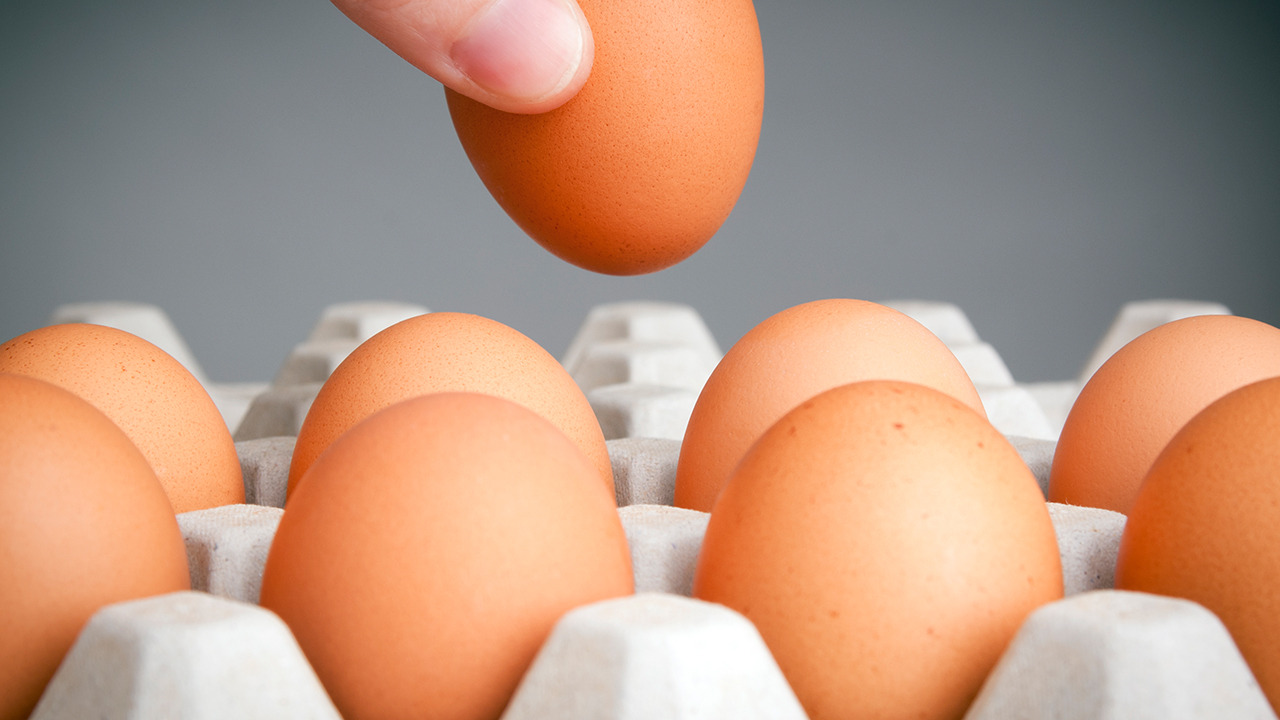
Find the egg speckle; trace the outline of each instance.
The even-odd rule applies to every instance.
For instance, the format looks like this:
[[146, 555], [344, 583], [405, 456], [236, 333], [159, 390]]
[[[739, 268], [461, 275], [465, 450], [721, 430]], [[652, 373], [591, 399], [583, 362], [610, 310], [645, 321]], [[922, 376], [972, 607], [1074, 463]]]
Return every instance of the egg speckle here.
[[1012, 446], [974, 409], [934, 389], [898, 381], [865, 381], [838, 387], [805, 401], [768, 428], [734, 470], [711, 514], [694, 579], [694, 597], [727, 605], [752, 619], [811, 718], [878, 717], [960, 718], [1024, 618], [1039, 605], [1063, 597], [1062, 569], [1053, 527], [1037, 482]]
[[111, 418], [143, 452], [165, 489], [176, 513], [244, 502], [244, 485], [239, 461], [229, 427], [208, 392], [182, 364], [155, 345], [131, 333], [101, 325], [72, 323], [51, 325], [21, 335], [0, 346], [0, 371], [21, 374], [46, 380], [81, 396]]
[[726, 353], [702, 389], [686, 428], [679, 457], [674, 502], [679, 507], [709, 511], [731, 470], [753, 442], [774, 422], [799, 403], [825, 390], [859, 380], [886, 379], [906, 380], [933, 387], [957, 398], [985, 417], [984, 408], [974, 385], [956, 357], [938, 337], [904, 313], [876, 303], [853, 299], [835, 298], [804, 303], [775, 314], [749, 331]]
[[759, 29], [752, 1], [682, 2], [674, 0], [580, 0], [596, 41], [591, 77], [575, 97], [557, 110], [537, 115], [506, 114], [448, 90], [448, 104], [459, 139], [482, 181], [509, 216], [540, 245], [568, 262], [605, 274], [630, 275], [656, 271], [681, 261], [702, 247], [727, 218], [747, 180], [760, 134], [764, 92], [764, 63]]

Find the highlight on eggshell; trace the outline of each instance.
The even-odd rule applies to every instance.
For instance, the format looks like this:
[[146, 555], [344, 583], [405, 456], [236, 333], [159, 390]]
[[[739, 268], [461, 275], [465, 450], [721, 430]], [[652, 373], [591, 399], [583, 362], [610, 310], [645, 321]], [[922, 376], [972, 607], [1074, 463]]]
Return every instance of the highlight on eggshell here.
[[544, 248], [570, 263], [602, 274], [633, 275], [657, 271], [682, 261], [702, 247], [723, 225], [747, 182], [760, 134], [764, 103], [764, 54], [752, 0], [689, 2], [681, 0], [579, 0], [594, 35], [595, 53], [591, 74], [580, 91], [560, 108], [536, 115], [505, 113], [446, 89], [448, 105], [459, 140], [483, 184], [514, 222]]
[[735, 467], [712, 510], [696, 568], [693, 596], [738, 610], [754, 623], [811, 719], [855, 717], [961, 717], [1026, 616], [1037, 607], [1063, 597], [1062, 567], [1054, 529], [1038, 483], [1013, 446], [974, 408], [945, 393], [912, 382], [872, 380], [843, 385], [806, 400], [769, 426]]
[[1047, 499], [1054, 502], [1103, 508], [1128, 514], [1144, 477], [1159, 453], [1185, 423], [1218, 398], [1246, 384], [1280, 374], [1280, 328], [1250, 318], [1228, 315], [1203, 315], [1168, 322], [1140, 335], [1109, 357], [1088, 380], [1071, 407], [1060, 434], [1051, 468]]
[[349, 354], [324, 383], [311, 404], [298, 433], [289, 472], [288, 491], [290, 498], [313, 461], [339, 436], [376, 411], [412, 397], [447, 391], [462, 391], [486, 393], [514, 401], [542, 415], [574, 441], [594, 465], [602, 486], [613, 492], [613, 472], [602, 429], [584, 393], [561, 364], [536, 342], [509, 326], [481, 316], [454, 312], [431, 312], [403, 320], [373, 335]]
[[676, 506], [709, 512], [733, 468], [759, 436], [789, 410], [826, 389], [861, 380], [886, 379], [910, 381], [933, 387], [962, 401], [985, 418], [985, 411], [974, 384], [951, 350], [922, 324], [896, 309], [864, 300], [837, 298], [809, 302], [781, 311], [754, 327], [729, 349], [704, 385], [690, 417], [679, 454], [675, 490]]
[[245, 502], [242, 471], [231, 434], [219, 409], [203, 385], [182, 364], [159, 347], [129, 332], [101, 325], [78, 323], [49, 325], [15, 337], [0, 346], [0, 371], [25, 375], [48, 381], [81, 396], [112, 419], [141, 451], [151, 465], [177, 513]]
[[1147, 472], [1131, 508], [1119, 549], [1115, 583], [1117, 588], [1179, 597], [1195, 601], [1215, 613], [1231, 634], [1273, 708], [1280, 710], [1280, 615], [1280, 376], [1250, 383], [1223, 396], [1192, 417], [1166, 445]]
[[284, 512], [268, 556], [262, 583], [261, 604], [284, 618], [343, 717], [497, 718], [556, 621], [573, 607], [634, 592], [630, 554], [612, 491], [601, 484], [597, 469], [577, 445], [546, 419], [516, 402], [476, 392], [444, 392], [410, 398], [373, 413], [345, 433], [311, 464]]
[[189, 589], [190, 583], [186, 551], [173, 509], [151, 465], [122, 429], [86, 400], [55, 384], [25, 375], [0, 373], [0, 718], [27, 718], [90, 615], [107, 604]]

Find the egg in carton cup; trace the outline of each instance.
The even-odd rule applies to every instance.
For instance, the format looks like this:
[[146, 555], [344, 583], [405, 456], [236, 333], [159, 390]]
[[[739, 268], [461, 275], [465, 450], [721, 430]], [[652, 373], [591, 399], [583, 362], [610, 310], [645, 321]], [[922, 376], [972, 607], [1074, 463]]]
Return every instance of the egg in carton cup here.
[[[552, 615], [519, 671], [506, 669], [506, 689], [479, 714], [508, 717], [827, 717], [864, 708], [837, 705], [839, 692], [794, 679], [796, 661], [776, 652], [779, 622], [752, 619], [760, 605], [709, 600], [709, 580], [697, 580], [703, 545], [716, 514], [677, 502], [682, 443], [672, 428], [687, 428], [698, 408], [654, 401], [658, 394], [636, 389], [661, 388], [700, 393], [709, 383], [706, 363], [720, 355], [690, 308], [662, 303], [630, 303], [594, 309], [562, 363], [597, 416], [668, 416], [666, 420], [617, 420], [621, 432], [603, 441], [616, 511], [588, 514], [619, 530], [626, 587]], [[297, 441], [291, 433], [261, 434], [235, 442], [246, 500], [176, 514], [191, 586], [105, 606], [85, 626], [40, 698], [33, 717], [337, 717], [344, 699], [327, 687], [289, 624], [260, 603], [267, 559], [282, 521]], [[944, 696], [950, 704], [936, 716], [996, 717], [1275, 717], [1254, 673], [1223, 621], [1200, 603], [1114, 587], [1126, 516], [1110, 510], [1053, 502], [1027, 504], [1047, 511], [1032, 521], [1039, 548], [1051, 536], [1049, 566], [1057, 570], [1060, 586], [1022, 612], [995, 654], [960, 687], [945, 672], [973, 659], [958, 656], [922, 674], [919, 650], [909, 653], [915, 666], [876, 668], [890, 679], [878, 687], [892, 712]], [[992, 387], [1021, 388], [1039, 411], [981, 419], [977, 409], [940, 391], [907, 387], [914, 401], [944, 406], [987, 432], [980, 441], [1017, 460], [1013, 483], [1043, 500], [1049, 491], [1056, 439], [1047, 431], [1084, 384], [1084, 378], [1036, 387], [1002, 384], [996, 353], [963, 351], [983, 345], [956, 307], [940, 303], [883, 303], [924, 324], [962, 366], [972, 385], [983, 406]], [[800, 605], [787, 612], [834, 635], [842, 617], [872, 616], [875, 610]], [[790, 428], [804, 435], [841, 418], [839, 412], [820, 422], [791, 416], [792, 427], [770, 423], [774, 436], [747, 465], [769, 467], [768, 444], [785, 448]], [[813, 542], [777, 567], [808, 561], [838, 568], [854, 554]], [[910, 544], [912, 533], [899, 530], [858, 556], [889, 565]], [[892, 584], [883, 580], [871, 587], [850, 586], [835, 598], [865, 596], [901, 612], [911, 597], [894, 598]], [[916, 634], [943, 648], [969, 629], [935, 614]], [[964, 493], [941, 482], [926, 498], [939, 503], [914, 522], [936, 524]], [[758, 565], [771, 564], [763, 553], [787, 553], [795, 529], [755, 539]], [[893, 408], [880, 401], [904, 387], [870, 382], [856, 393], [885, 413]], [[829, 676], [878, 675], [830, 657], [810, 664]], [[848, 526], [868, 526], [893, 503], [862, 503], [867, 519], [853, 521], [858, 502], [843, 506]], [[430, 672], [421, 666], [397, 669], [372, 656], [364, 662], [372, 678]], [[936, 688], [912, 697], [893, 694], [894, 682], [924, 675]], [[583, 459], [580, 487], [599, 499], [600, 466]], [[439, 542], [466, 551], [465, 522], [446, 527]], [[808, 414], [849, 401], [847, 388], [823, 393]], [[370, 530], [350, 525], [332, 532], [346, 543]], [[668, 437], [627, 434], [626, 427], [660, 427]], [[802, 583], [773, 580], [765, 585], [782, 596]], [[971, 550], [940, 543], [921, 558]], [[421, 615], [432, 611], [425, 586], [418, 586]], [[372, 303], [362, 307], [385, 318], [391, 307]], [[967, 538], [1000, 523], [976, 521]], [[923, 571], [946, 583], [946, 565]], [[1272, 408], [1269, 397], [1235, 402]], [[1238, 432], [1244, 451], [1258, 437]], [[910, 624], [897, 620], [883, 630], [901, 632]], [[1266, 431], [1265, 412], [1248, 422]], [[719, 553], [749, 541], [719, 542]], [[523, 600], [479, 594], [487, 602]], [[324, 380], [299, 376], [299, 385]], [[253, 415], [248, 403], [240, 426]]]

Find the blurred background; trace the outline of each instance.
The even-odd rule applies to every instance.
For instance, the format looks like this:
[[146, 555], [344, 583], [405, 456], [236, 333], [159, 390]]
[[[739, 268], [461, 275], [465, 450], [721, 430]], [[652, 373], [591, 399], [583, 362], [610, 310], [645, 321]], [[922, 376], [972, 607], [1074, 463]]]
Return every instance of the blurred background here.
[[0, 341], [43, 325], [60, 303], [102, 300], [150, 302], [165, 308], [211, 379], [224, 382], [268, 380], [329, 303], [382, 298], [489, 316], [523, 331], [559, 358], [592, 305], [636, 298], [688, 303], [698, 309], [725, 350], [756, 323], [789, 306], [821, 297], [946, 300], [961, 306], [1022, 382], [1075, 377], [1123, 302], [1166, 297], [1221, 302], [1238, 314], [1280, 325], [1280, 4], [1272, 0], [977, 0], [949, 3], [902, 0], [756, 0], [768, 74], [764, 126], [752, 175], [730, 220], [699, 254], [672, 269], [637, 278], [602, 277], [566, 264], [542, 250], [509, 221], [473, 173], [452, 129], [441, 89], [320, 0], [122, 0], [118, 2], [5, 0], [0, 18]]

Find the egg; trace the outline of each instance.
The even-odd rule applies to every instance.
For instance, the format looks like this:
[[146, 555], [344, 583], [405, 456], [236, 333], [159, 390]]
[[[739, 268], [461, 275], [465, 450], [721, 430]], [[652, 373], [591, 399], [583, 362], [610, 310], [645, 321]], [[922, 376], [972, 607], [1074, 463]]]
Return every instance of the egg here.
[[1274, 709], [1280, 710], [1280, 611], [1280, 381], [1279, 377], [1248, 384], [1218, 399], [1188, 421], [1160, 453], [1145, 476], [1133, 505], [1121, 540], [1116, 567], [1116, 587], [1184, 598], [1197, 602], [1215, 613], [1228, 629]]
[[52, 382], [84, 398], [112, 419], [139, 448], [151, 465], [177, 513], [245, 502], [244, 483], [234, 441], [221, 413], [205, 388], [181, 363], [155, 345], [131, 333], [101, 325], [72, 323], [51, 325], [28, 332], [0, 345], [0, 372], [18, 373]]
[[445, 91], [452, 120], [464, 150], [485, 186], [514, 222], [543, 247], [568, 262], [603, 274], [632, 275], [656, 271], [680, 262], [701, 248], [726, 220], [746, 183], [759, 139], [764, 103], [764, 61], [759, 29], [752, 1], [682, 2], [674, 0], [580, 0], [595, 39], [594, 63], [586, 84], [572, 100], [555, 110], [533, 116], [500, 112], [452, 91]]
[[612, 469], [603, 432], [587, 398], [562, 365], [538, 344], [520, 332], [494, 320], [466, 313], [434, 312], [411, 317], [378, 332], [353, 350], [326, 380], [311, 405], [297, 435], [288, 480], [289, 496], [316, 457], [344, 432], [374, 412], [408, 398], [444, 391], [466, 391], [487, 393], [515, 401], [543, 415], [577, 444], [595, 466], [603, 486], [613, 493]]
[[1249, 318], [1226, 315], [1204, 315], [1172, 321], [1138, 336], [1107, 359], [1085, 384], [1065, 419], [1051, 466], [1047, 497], [1053, 502], [1096, 507], [1127, 514], [1151, 463], [1174, 435], [1194, 415], [1224, 394], [1251, 382], [1280, 374], [1280, 328]]
[[0, 718], [26, 718], [89, 617], [103, 605], [190, 588], [184, 541], [166, 494], [145, 457], [118, 426], [87, 401], [51, 383], [20, 375], [0, 373]]
[[983, 406], [974, 385], [955, 356], [940, 339], [915, 320], [897, 310], [869, 301], [838, 298], [808, 302], [782, 311], [758, 324], [729, 349], [702, 388], [685, 430], [678, 461], [674, 503], [679, 507], [709, 511], [735, 464], [758, 437], [790, 409], [822, 391], [859, 380], [882, 379], [907, 380], [932, 387], [956, 397], [985, 417]]
[[312, 464], [284, 512], [264, 569], [261, 604], [285, 619], [344, 718], [497, 718], [558, 617], [574, 607], [634, 591], [628, 545], [611, 492], [601, 484], [595, 466], [576, 445], [544, 418], [513, 402], [483, 393], [437, 393], [408, 399], [373, 414], [342, 436]]
[[901, 381], [864, 381], [834, 388], [805, 401], [767, 429], [734, 470], [710, 516], [694, 579], [693, 596], [735, 608], [755, 624], [809, 716], [814, 719], [859, 717], [960, 718], [1026, 616], [1035, 608], [1063, 596], [1062, 567], [1050, 515], [1034, 476], [1010, 443], [970, 406], [934, 389]]

